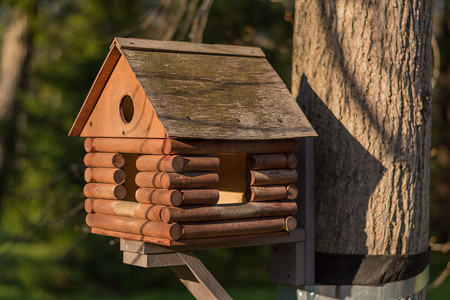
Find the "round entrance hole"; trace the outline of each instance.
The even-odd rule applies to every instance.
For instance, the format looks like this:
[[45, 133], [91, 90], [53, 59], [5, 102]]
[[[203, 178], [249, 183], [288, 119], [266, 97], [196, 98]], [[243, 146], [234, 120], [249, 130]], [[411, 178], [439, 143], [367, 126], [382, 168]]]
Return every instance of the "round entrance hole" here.
[[120, 102], [120, 108], [119, 108], [122, 121], [125, 123], [130, 123], [133, 117], [134, 113], [134, 106], [132, 98], [129, 95], [125, 95]]

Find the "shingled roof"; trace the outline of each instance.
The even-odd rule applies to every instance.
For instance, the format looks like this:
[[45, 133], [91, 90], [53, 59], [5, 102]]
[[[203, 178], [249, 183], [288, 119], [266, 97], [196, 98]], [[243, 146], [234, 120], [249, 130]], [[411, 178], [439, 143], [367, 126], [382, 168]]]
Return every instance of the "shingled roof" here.
[[198, 44], [181, 42], [171, 42], [124, 38], [116, 38], [111, 45], [111, 50], [90, 91], [69, 135], [76, 136], [80, 134], [90, 115], [119, 58], [124, 56], [140, 84], [164, 128], [168, 137], [181, 138], [240, 140], [261, 140], [295, 138], [316, 136], [315, 132], [284, 84], [265, 58], [264, 54], [259, 48], [235, 46]]

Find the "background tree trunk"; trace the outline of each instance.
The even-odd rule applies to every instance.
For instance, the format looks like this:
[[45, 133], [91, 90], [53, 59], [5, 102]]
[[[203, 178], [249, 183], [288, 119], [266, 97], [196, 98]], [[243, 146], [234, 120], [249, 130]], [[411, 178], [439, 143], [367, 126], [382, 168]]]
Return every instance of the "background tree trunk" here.
[[[431, 1], [409, 0], [380, 1], [322, 0], [309, 1], [296, 0], [295, 13], [292, 92], [295, 97], [300, 96], [300, 105], [318, 133], [315, 149], [316, 158], [315, 231], [316, 251], [329, 253], [352, 254], [415, 254], [428, 250], [429, 195], [429, 157], [431, 133], [431, 61], [432, 13]], [[422, 296], [426, 298], [426, 291], [422, 291]]]
[[[6, 170], [6, 164], [8, 153], [7, 149], [13, 150], [14, 146], [8, 146], [14, 139], [14, 105], [16, 97], [16, 92], [22, 81], [28, 53], [29, 49], [29, 16], [19, 7], [14, 6], [10, 10], [8, 27], [6, 28], [2, 42], [0, 62], [0, 122], [1, 126], [0, 133], [0, 182], [5, 182]], [[5, 186], [0, 184], [0, 205], [1, 199], [4, 193]]]

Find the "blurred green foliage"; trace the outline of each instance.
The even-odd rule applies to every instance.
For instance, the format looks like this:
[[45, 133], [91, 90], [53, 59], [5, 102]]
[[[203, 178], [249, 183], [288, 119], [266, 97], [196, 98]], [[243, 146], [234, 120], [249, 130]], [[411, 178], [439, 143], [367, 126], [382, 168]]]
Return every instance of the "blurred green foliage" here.
[[[149, 26], [143, 29], [142, 25], [157, 5], [159, 1], [81, 0], [24, 0], [20, 1], [3, 1], [0, 5], [0, 38], [5, 34], [9, 20], [8, 15], [12, 8], [18, 6], [26, 12], [30, 19], [29, 59], [24, 70], [24, 80], [16, 95], [14, 117], [11, 122], [2, 122], [0, 137], [11, 136], [0, 198], [0, 298], [20, 299], [24, 298], [43, 299], [59, 298], [63, 295], [73, 294], [73, 299], [102, 298], [95, 295], [124, 295], [135, 291], [176, 286], [173, 298], [179, 299], [180, 293], [187, 293], [168, 268], [147, 270], [122, 264], [122, 256], [115, 239], [91, 235], [84, 223], [83, 171], [82, 158], [84, 154], [82, 139], [66, 137], [68, 132], [108, 51], [114, 36], [156, 37]], [[290, 81], [293, 10], [293, 1], [266, 0], [232, 1], [214, 0], [203, 37], [203, 42], [261, 46], [271, 63], [288, 86]], [[447, 99], [450, 94], [450, 52], [449, 1], [441, 1], [442, 5], [438, 6], [445, 15], [440, 24], [442, 31], [437, 35], [441, 53], [441, 73], [433, 96], [435, 105], [434, 119], [432, 175], [433, 180], [432, 233], [442, 241], [449, 240], [449, 186], [450, 106]], [[232, 249], [221, 249], [199, 252], [198, 255], [220, 282], [227, 286], [262, 286], [261, 297], [254, 297], [258, 291], [235, 291], [236, 299], [259, 298], [268, 295], [273, 298], [277, 286], [269, 281], [269, 246]], [[172, 299], [168, 293], [165, 298]]]

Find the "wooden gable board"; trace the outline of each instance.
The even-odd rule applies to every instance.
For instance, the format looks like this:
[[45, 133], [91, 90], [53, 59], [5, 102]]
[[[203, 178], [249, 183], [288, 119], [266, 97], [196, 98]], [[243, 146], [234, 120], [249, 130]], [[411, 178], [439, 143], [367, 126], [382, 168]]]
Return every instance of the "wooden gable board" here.
[[[146, 96], [144, 91], [134, 75], [125, 58], [122, 56], [117, 63], [114, 70], [105, 86], [80, 135], [84, 137], [119, 137], [142, 138], [166, 138], [167, 134], [152, 107], [150, 102]], [[121, 99], [128, 94], [133, 99], [134, 112], [130, 122], [124, 122], [121, 115], [120, 108]]]
[[[168, 137], [184, 138], [239, 140], [254, 140], [279, 139], [315, 136], [317, 135], [281, 80], [264, 57], [262, 51], [257, 48], [156, 41], [118, 38], [112, 45], [111, 53], [119, 48], [143, 89]], [[105, 83], [102, 68], [69, 135], [80, 135], [99, 97], [97, 90], [103, 91]], [[104, 64], [109, 72], [113, 60], [110, 54]], [[135, 137], [161, 137], [151, 133], [144, 135], [131, 135]], [[128, 136], [129, 130], [120, 136]], [[155, 117], [149, 113], [148, 118]], [[109, 136], [117, 136], [117, 132], [113, 134]]]

